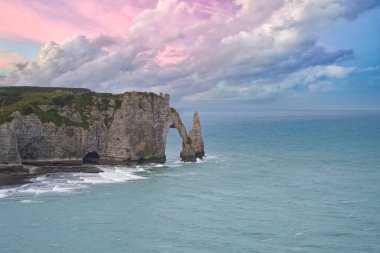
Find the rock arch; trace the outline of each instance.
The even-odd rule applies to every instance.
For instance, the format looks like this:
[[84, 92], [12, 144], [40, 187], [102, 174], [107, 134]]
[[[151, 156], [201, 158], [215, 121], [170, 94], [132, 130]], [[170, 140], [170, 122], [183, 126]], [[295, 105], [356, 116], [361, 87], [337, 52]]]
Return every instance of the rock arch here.
[[187, 162], [195, 162], [197, 158], [202, 158], [204, 155], [204, 144], [201, 131], [199, 117], [197, 112], [194, 113], [193, 122], [193, 127], [189, 134], [187, 132], [184, 124], [183, 124], [179, 114], [173, 107], [171, 110], [172, 119], [172, 123], [171, 128], [176, 128], [181, 136], [182, 142], [182, 150], [180, 154], [181, 160]]

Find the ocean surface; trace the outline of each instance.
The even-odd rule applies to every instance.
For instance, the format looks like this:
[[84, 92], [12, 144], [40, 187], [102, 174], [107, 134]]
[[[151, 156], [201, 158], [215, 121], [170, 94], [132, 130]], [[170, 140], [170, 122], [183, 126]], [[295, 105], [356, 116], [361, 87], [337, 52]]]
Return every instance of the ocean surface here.
[[[164, 165], [139, 166], [134, 168], [102, 166], [104, 173], [94, 175], [77, 173], [36, 177], [35, 183], [9, 188], [0, 188], [0, 253], [23, 252], [62, 252], [66, 253], [105, 252], [213, 252], [217, 253], [232, 252], [343, 252], [380, 252], [380, 111], [283, 111], [278, 112], [232, 112], [222, 113], [200, 112], [207, 157], [196, 163], [181, 163], [178, 158], [181, 144], [178, 133], [172, 128], [169, 134], [167, 152], [168, 162]], [[183, 113], [184, 121], [190, 128], [192, 113]]]

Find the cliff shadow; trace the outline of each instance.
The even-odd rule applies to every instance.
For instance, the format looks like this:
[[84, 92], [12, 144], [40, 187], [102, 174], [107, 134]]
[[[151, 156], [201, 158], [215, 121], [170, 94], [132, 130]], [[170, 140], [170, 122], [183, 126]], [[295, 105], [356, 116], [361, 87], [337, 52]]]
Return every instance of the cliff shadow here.
[[83, 158], [83, 163], [92, 164], [99, 164], [100, 155], [95, 151], [91, 151], [93, 152], [88, 152]]

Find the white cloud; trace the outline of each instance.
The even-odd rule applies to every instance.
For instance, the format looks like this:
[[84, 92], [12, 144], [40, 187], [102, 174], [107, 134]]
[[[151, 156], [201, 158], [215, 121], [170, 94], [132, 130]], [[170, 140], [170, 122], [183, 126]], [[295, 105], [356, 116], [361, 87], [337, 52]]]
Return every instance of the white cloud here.
[[313, 93], [330, 91], [338, 89], [333, 83], [334, 80], [342, 79], [357, 71], [357, 68], [350, 68], [333, 65], [329, 65], [327, 66], [318, 66], [305, 68], [292, 73], [288, 73], [280, 76], [267, 77], [263, 79], [259, 79], [238, 85], [226, 85], [226, 83], [219, 83], [214, 87], [206, 91], [192, 95], [186, 96], [184, 100], [192, 101], [212, 99], [217, 100], [221, 99], [226, 100], [256, 99], [261, 100], [270, 98], [277, 94], [279, 94], [296, 90], [302, 91], [307, 90]]
[[[170, 93], [185, 100], [230, 99], [240, 98], [253, 99], [269, 98], [285, 92], [296, 90], [308, 90], [312, 92], [327, 91], [331, 89], [331, 80], [343, 78], [358, 70], [337, 65], [340, 59], [353, 54], [352, 50], [340, 50], [332, 51], [317, 45], [319, 34], [333, 24], [338, 18], [353, 18], [363, 12], [379, 4], [378, 1], [365, 0], [360, 3], [353, 0], [288, 0], [263, 1], [236, 0], [236, 11], [227, 17], [217, 12], [209, 16], [204, 16], [204, 12], [198, 9], [198, 5], [176, 0], [160, 0], [155, 8], [145, 10], [135, 18], [126, 37], [118, 40], [102, 36], [95, 38], [77, 37], [58, 44], [51, 41], [41, 48], [39, 61], [22, 64], [13, 72], [0, 80], [0, 85], [34, 85], [86, 87], [99, 91], [122, 92], [128, 90], [147, 90]], [[173, 62], [171, 57], [178, 57]]]

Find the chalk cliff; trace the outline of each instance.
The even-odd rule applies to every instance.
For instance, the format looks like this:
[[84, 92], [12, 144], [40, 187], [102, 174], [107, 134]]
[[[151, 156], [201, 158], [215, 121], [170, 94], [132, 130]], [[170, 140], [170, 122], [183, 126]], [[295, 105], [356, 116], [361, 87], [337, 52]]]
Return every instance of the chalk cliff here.
[[106, 164], [126, 164], [131, 163], [154, 162], [162, 163], [166, 161], [165, 152], [166, 140], [169, 128], [177, 128], [183, 142], [181, 155], [182, 161], [193, 161], [204, 156], [204, 146], [198, 113], [194, 115], [193, 129], [188, 134], [177, 111], [169, 106], [169, 95], [137, 92], [129, 92], [118, 95], [102, 93], [96, 93], [86, 89], [44, 88], [36, 87], [2, 87], [0, 91], [0, 168], [13, 167], [23, 164], [40, 165], [79, 165], [83, 163]]

